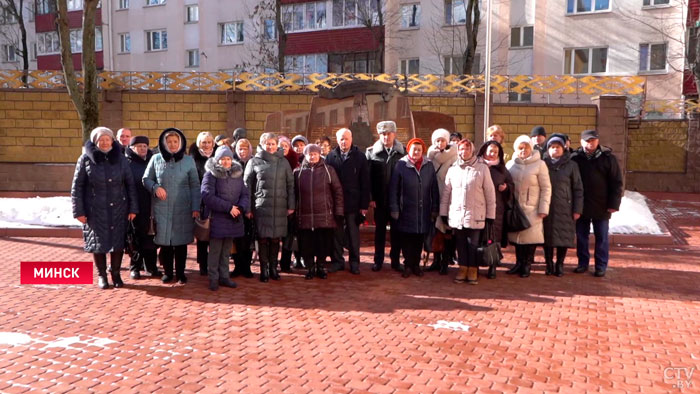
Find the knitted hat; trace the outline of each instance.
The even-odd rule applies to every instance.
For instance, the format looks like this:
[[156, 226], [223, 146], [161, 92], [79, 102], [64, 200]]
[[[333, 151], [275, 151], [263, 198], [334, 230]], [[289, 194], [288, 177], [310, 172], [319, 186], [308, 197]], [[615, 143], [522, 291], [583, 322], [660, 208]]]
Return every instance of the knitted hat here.
[[115, 139], [114, 135], [111, 129], [110, 129], [106, 127], [95, 127], [91, 132], [90, 137], [90, 141], [91, 141], [95, 144], [97, 144], [97, 142], [101, 136], [106, 135], [110, 136], [113, 140]]
[[435, 130], [432, 134], [431, 139], [432, 144], [435, 145], [438, 138], [442, 138], [447, 142], [449, 143], [450, 139], [450, 133], [446, 129], [440, 128]]
[[247, 130], [244, 128], [236, 128], [233, 133], [233, 136], [234, 140], [238, 140], [242, 138], [246, 138], [247, 136]]
[[137, 144], [142, 143], [146, 144], [148, 147], [149, 143], [149, 138], [146, 136], [135, 136], [131, 138], [130, 141], [129, 145], [132, 146]]
[[217, 162], [222, 158], [224, 157], [228, 157], [232, 159], [234, 157], [232, 152], [228, 146], [224, 145], [218, 148], [215, 153], [214, 157]]
[[542, 136], [546, 137], [546, 132], [544, 127], [542, 126], [534, 126], [530, 134], [530, 137], [533, 137], [541, 135]]
[[393, 132], [395, 133], [397, 129], [396, 124], [394, 121], [382, 121], [377, 124], [376, 128], [378, 134], [382, 134], [388, 132]]
[[300, 141], [304, 143], [304, 145], [308, 145], [309, 143], [307, 138], [302, 135], [296, 135], [291, 141], [291, 145], [294, 146], [294, 144], [298, 141]]
[[516, 150], [517, 150], [519, 146], [523, 143], [526, 143], [532, 147], [532, 143], [530, 137], [529, 137], [526, 135], [519, 135], [521, 136], [517, 137], [513, 145], [515, 151]]
[[307, 145], [306, 145], [303, 151], [303, 156], [308, 156], [310, 152], [314, 152], [320, 154], [322, 153], [322, 149], [320, 145], [314, 144], [309, 144]]
[[565, 147], [565, 141], [561, 138], [557, 136], [554, 136], [547, 141], [547, 143], [546, 147], [548, 148], [553, 144], [559, 144], [563, 147]]
[[413, 139], [409, 140], [406, 146], [406, 150], [410, 150], [411, 145], [417, 144], [421, 145], [423, 152], [425, 153], [427, 149], [426, 145], [422, 139], [418, 138], [411, 138]]

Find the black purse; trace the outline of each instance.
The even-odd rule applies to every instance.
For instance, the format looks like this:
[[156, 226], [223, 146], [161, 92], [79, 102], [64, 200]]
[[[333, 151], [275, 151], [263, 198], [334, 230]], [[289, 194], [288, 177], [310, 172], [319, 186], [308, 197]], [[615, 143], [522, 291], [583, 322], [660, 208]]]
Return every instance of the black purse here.
[[153, 205], [151, 203], [151, 211], [148, 224], [147, 235], [151, 236], [155, 236], [156, 234], [156, 224]]
[[505, 228], [507, 232], [517, 232], [522, 231], [531, 227], [531, 223], [523, 211], [517, 199], [513, 198], [507, 205], [504, 213], [503, 222]]
[[127, 231], [125, 241], [125, 253], [131, 257], [131, 259], [136, 261], [140, 259], [140, 255], [139, 251], [140, 247], [139, 243], [139, 239], [137, 235], [135, 226], [133, 221], [129, 219], [127, 226]]
[[484, 267], [496, 267], [503, 257], [501, 252], [500, 245], [494, 240], [493, 227], [491, 223], [487, 222], [480, 235], [480, 245], [477, 249], [476, 256], [479, 266]]

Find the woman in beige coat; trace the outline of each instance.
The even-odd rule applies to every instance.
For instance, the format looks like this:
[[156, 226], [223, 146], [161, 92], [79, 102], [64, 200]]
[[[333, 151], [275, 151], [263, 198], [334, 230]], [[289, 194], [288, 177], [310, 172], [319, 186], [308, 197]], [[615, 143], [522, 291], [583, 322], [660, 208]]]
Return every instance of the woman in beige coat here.
[[522, 231], [508, 233], [508, 240], [515, 245], [516, 253], [516, 265], [507, 273], [512, 274], [519, 273], [521, 277], [529, 277], [536, 246], [544, 243], [544, 237], [543, 218], [548, 215], [551, 196], [551, 187], [548, 168], [545, 162], [541, 160], [539, 152], [533, 149], [529, 137], [521, 134], [514, 143], [514, 157], [507, 163], [506, 167], [510, 172], [514, 182], [514, 196], [531, 224], [529, 228]]

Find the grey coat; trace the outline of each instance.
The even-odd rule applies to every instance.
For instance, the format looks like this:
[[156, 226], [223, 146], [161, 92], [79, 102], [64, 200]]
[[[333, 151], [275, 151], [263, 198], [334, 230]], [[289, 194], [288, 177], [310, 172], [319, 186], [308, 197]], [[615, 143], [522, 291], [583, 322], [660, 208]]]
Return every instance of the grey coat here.
[[294, 179], [290, 165], [283, 155], [282, 148], [274, 154], [269, 153], [259, 146], [257, 154], [246, 163], [244, 175], [244, 182], [251, 194], [251, 210], [253, 214], [258, 238], [280, 238], [287, 236], [287, 211], [295, 209]]
[[571, 160], [569, 152], [565, 152], [563, 156], [554, 164], [551, 157], [546, 152], [544, 160], [549, 170], [549, 175], [552, 188], [551, 202], [549, 208], [549, 215], [543, 220], [544, 228], [545, 246], [558, 247], [575, 247], [575, 222], [572, 217], [574, 213], [582, 214], [583, 208], [583, 186], [577, 164]]

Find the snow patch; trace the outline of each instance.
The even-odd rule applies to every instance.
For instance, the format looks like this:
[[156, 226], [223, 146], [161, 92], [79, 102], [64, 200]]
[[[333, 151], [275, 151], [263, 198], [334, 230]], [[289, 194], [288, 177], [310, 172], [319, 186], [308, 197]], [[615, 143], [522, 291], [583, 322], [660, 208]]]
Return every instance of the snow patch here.
[[454, 331], [458, 331], [469, 332], [470, 326], [465, 324], [461, 322], [455, 322], [440, 320], [436, 323], [427, 325], [435, 329], [446, 329]]
[[620, 210], [612, 215], [609, 225], [609, 232], [617, 234], [663, 234], [659, 226], [649, 208], [646, 201], [646, 197], [637, 192], [629, 191], [625, 191], [620, 207]]
[[81, 224], [72, 216], [72, 205], [70, 197], [37, 197], [33, 198], [0, 198], [0, 227], [13, 228], [24, 228], [38, 226], [63, 227], [79, 227]]
[[20, 333], [8, 332], [0, 332], [0, 345], [11, 345], [11, 346], [27, 344], [32, 340], [30, 336], [25, 334]]
[[89, 337], [86, 339], [82, 339], [78, 336], [68, 337], [60, 337], [53, 341], [46, 341], [33, 338], [29, 335], [21, 333], [5, 332], [0, 332], [0, 345], [4, 344], [13, 346], [33, 343], [44, 344], [44, 349], [49, 348], [69, 348], [75, 344], [83, 344], [87, 346], [92, 346], [105, 347], [112, 343], [118, 343], [115, 341], [107, 338]]

